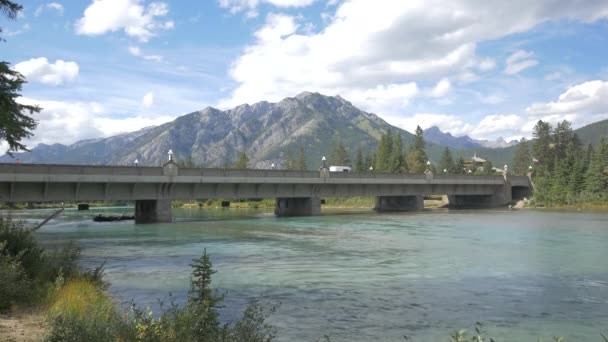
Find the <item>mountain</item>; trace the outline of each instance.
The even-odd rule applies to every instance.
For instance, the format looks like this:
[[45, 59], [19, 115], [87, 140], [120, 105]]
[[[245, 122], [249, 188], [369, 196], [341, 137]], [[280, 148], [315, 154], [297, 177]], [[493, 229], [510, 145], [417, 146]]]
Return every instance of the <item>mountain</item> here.
[[444, 133], [437, 126], [433, 126], [426, 129], [423, 135], [425, 140], [440, 145], [449, 146], [455, 148], [475, 149], [476, 148], [503, 148], [516, 145], [519, 142], [516, 140], [506, 142], [502, 137], [498, 137], [495, 141], [487, 140], [479, 140], [469, 137], [468, 135], [457, 137], [448, 132]]
[[[360, 145], [367, 150], [374, 149], [380, 137], [388, 128], [401, 133], [406, 143], [413, 139], [412, 133], [393, 127], [377, 116], [360, 110], [339, 96], [324, 96], [317, 93], [304, 92], [294, 97], [287, 98], [277, 103], [261, 102], [251, 105], [246, 104], [224, 111], [209, 107], [177, 118], [165, 124], [107, 138], [78, 141], [71, 145], [39, 145], [30, 152], [14, 154], [24, 162], [123, 165], [131, 165], [136, 158], [141, 165], [159, 165], [167, 160], [167, 151], [172, 148], [176, 160], [187, 160], [191, 158], [194, 163], [208, 167], [218, 167], [232, 163], [240, 151], [246, 152], [253, 167], [269, 167], [271, 163], [281, 164], [287, 153], [295, 153], [299, 146], [304, 146], [310, 167], [320, 163], [321, 156], [329, 153], [334, 142], [341, 141], [352, 152]], [[1, 163], [15, 160], [6, 155], [0, 158]]]
[[468, 136], [456, 137], [449, 133], [445, 133], [440, 130], [437, 126], [433, 126], [424, 130], [423, 136], [425, 140], [439, 145], [448, 146], [455, 148], [479, 148], [484, 147]]
[[517, 140], [512, 140], [508, 142], [503, 138], [502, 137], [498, 137], [495, 141], [489, 140], [473, 140], [477, 143], [484, 147], [491, 148], [504, 148], [517, 145], [520, 142]]
[[590, 144], [595, 145], [599, 144], [601, 137], [608, 137], [608, 119], [593, 123], [577, 129], [576, 128], [575, 132], [578, 136], [583, 144]]
[[[246, 104], [224, 111], [210, 107], [177, 118], [172, 122], [106, 138], [82, 140], [70, 145], [56, 144], [52, 145], [40, 144], [30, 152], [16, 153], [14, 159], [7, 155], [0, 157], [0, 162], [13, 162], [18, 158], [27, 163], [81, 164], [104, 165], [132, 165], [136, 158], [140, 165], [160, 165], [167, 160], [167, 152], [172, 149], [176, 160], [192, 160], [195, 164], [207, 167], [221, 167], [232, 163], [240, 151], [244, 151], [250, 159], [251, 166], [257, 168], [268, 168], [273, 162], [280, 168], [289, 153], [295, 155], [300, 145], [304, 148], [309, 168], [313, 169], [320, 164], [321, 156], [330, 154], [332, 146], [340, 140], [352, 156], [360, 145], [365, 152], [375, 150], [381, 135], [388, 129], [401, 134], [406, 145], [412, 142], [413, 134], [392, 126], [374, 114], [361, 111], [340, 96], [326, 96], [316, 93], [305, 92], [277, 103], [261, 102], [250, 105]], [[436, 126], [426, 130], [427, 152], [431, 161], [438, 162], [445, 147], [449, 146], [454, 157], [470, 159], [474, 153], [496, 165], [510, 164], [516, 147], [490, 148], [486, 146], [502, 146], [507, 143], [500, 139], [498, 143], [476, 140], [469, 137], [455, 137], [448, 133], [443, 133]], [[608, 135], [608, 119], [576, 130], [584, 143], [599, 141], [599, 135]]]

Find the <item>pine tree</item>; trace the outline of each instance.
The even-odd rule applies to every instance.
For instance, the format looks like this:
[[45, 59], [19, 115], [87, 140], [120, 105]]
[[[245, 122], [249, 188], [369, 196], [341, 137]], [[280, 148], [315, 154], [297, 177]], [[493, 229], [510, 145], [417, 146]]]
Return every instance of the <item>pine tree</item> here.
[[369, 171], [370, 169], [370, 167], [375, 167], [375, 156], [373, 153], [369, 152], [368, 152], [365, 157], [364, 167], [363, 167], [362, 171]]
[[594, 155], [587, 170], [585, 177], [585, 189], [592, 193], [599, 193], [603, 192], [606, 188], [606, 176], [604, 173], [604, 158], [602, 148], [603, 147], [599, 146]]
[[529, 166], [531, 166], [532, 162], [529, 149], [528, 142], [524, 137], [521, 141], [517, 146], [515, 154], [513, 161], [514, 166], [513, 167], [513, 173], [516, 175], [526, 175], [529, 170]]
[[[8, 145], [8, 153], [22, 151], [28, 151], [27, 147], [21, 141], [32, 136], [32, 131], [37, 127], [37, 122], [30, 116], [41, 111], [41, 107], [21, 104], [16, 100], [21, 96], [22, 85], [26, 83], [25, 77], [11, 68], [8, 62], [0, 61], [0, 142], [5, 140]], [[0, 0], [0, 13], [4, 14], [8, 19], [16, 19], [24, 7], [11, 1], [7, 0]], [[0, 27], [0, 34], [2, 30]]]
[[390, 157], [390, 165], [389, 172], [396, 173], [404, 172], [405, 171], [403, 167], [404, 166], [403, 155], [403, 144], [401, 134], [397, 133], [392, 144], [392, 149]]
[[392, 154], [393, 148], [393, 140], [392, 133], [389, 128], [386, 133], [387, 134], [383, 134], [377, 148], [377, 151], [375, 157], [375, 170], [379, 172], [386, 172], [390, 171], [390, 159]]
[[551, 146], [553, 141], [552, 134], [552, 128], [550, 124], [541, 120], [539, 120], [534, 128], [533, 135], [535, 139], [532, 146], [533, 156], [540, 162], [540, 170], [539, 174], [542, 176], [544, 172], [552, 170], [554, 163], [554, 157]]
[[457, 174], [465, 174], [465, 161], [461, 156], [456, 163], [454, 170], [454, 173]]
[[491, 161], [487, 160], [486, 160], [483, 165], [483, 174], [486, 175], [491, 175], [495, 174], [495, 171], [493, 169], [493, 165]]
[[364, 172], [366, 171], [366, 167], [365, 160], [363, 156], [363, 154], [361, 146], [359, 145], [356, 152], [354, 167], [355, 172]]
[[341, 141], [338, 141], [334, 146], [330, 155], [329, 161], [330, 165], [334, 165], [345, 166], [350, 165], [350, 158], [348, 153]]
[[286, 154], [285, 161], [285, 168], [288, 170], [296, 170], [296, 162], [291, 151], [289, 149]]
[[307, 166], [306, 161], [305, 154], [303, 146], [300, 145], [299, 147], [297, 159], [295, 160], [294, 169], [297, 170], [303, 171], [307, 170]]
[[241, 151], [238, 155], [237, 160], [234, 164], [232, 168], [237, 169], [245, 169], [249, 168], [249, 160], [245, 152], [243, 151]]
[[423, 130], [418, 126], [417, 126], [415, 138], [413, 144], [409, 146], [406, 161], [408, 168], [409, 172], [416, 173], [423, 173], [427, 167], [426, 163], [428, 159], [425, 149], [425, 142], [423, 136]]
[[454, 173], [455, 166], [451, 152], [449, 148], [447, 147], [446, 146], [442, 154], [439, 165], [439, 172], [443, 174], [445, 169], [445, 173], [450, 173], [448, 174]]
[[201, 341], [206, 341], [217, 340], [222, 334], [222, 329], [219, 317], [218, 309], [223, 300], [223, 296], [218, 296], [211, 287], [212, 275], [217, 272], [213, 270], [211, 261], [205, 249], [203, 255], [199, 258], [193, 260], [193, 264], [189, 265], [193, 268], [191, 284], [191, 288], [188, 297], [187, 308], [196, 320], [192, 321], [189, 328], [193, 330], [194, 334], [199, 336]]

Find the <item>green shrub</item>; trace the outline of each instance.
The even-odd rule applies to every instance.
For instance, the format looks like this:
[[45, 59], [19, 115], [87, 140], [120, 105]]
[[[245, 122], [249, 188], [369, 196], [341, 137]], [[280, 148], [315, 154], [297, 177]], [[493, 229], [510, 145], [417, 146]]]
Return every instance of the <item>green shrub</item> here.
[[21, 263], [16, 259], [9, 255], [3, 254], [3, 251], [5, 243], [0, 242], [0, 311], [4, 311], [10, 308], [14, 304], [26, 301], [30, 294], [29, 290], [31, 286], [26, 273]]
[[22, 222], [12, 220], [0, 217], [0, 243], [4, 242], [3, 254], [11, 257], [18, 261], [22, 266], [29, 278], [34, 278], [44, 270], [43, 253], [43, 249], [39, 246], [33, 235], [33, 230]]

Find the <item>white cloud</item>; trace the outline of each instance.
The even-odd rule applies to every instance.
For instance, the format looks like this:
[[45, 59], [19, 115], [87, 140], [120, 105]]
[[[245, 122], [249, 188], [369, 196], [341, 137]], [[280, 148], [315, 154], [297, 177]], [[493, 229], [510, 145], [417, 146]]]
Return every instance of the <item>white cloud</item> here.
[[129, 46], [128, 49], [129, 53], [134, 56], [141, 56], [141, 49], [139, 47], [135, 46]]
[[310, 5], [317, 0], [218, 0], [220, 7], [229, 9], [230, 12], [234, 14], [239, 12], [246, 11], [248, 17], [254, 17], [258, 15], [257, 8], [262, 4], [267, 4], [282, 8], [293, 7], [305, 7]]
[[524, 70], [534, 66], [538, 64], [537, 60], [533, 59], [534, 53], [532, 52], [522, 50], [518, 50], [508, 57], [506, 61], [506, 67], [503, 73], [510, 75], [516, 74]]
[[541, 118], [549, 116], [575, 114], [579, 117], [591, 118], [599, 115], [604, 116], [608, 114], [608, 81], [595, 80], [573, 86], [568, 89], [558, 97], [557, 101], [553, 101], [546, 103], [535, 103], [526, 108], [526, 112], [533, 118]]
[[27, 81], [54, 85], [58, 85], [75, 80], [79, 72], [79, 65], [75, 62], [68, 62], [61, 60], [56, 60], [55, 63], [49, 63], [48, 59], [44, 57], [40, 57], [21, 62], [15, 65], [14, 69], [26, 77]]
[[484, 58], [479, 64], [478, 68], [482, 71], [487, 71], [492, 70], [496, 67], [496, 63], [494, 59], [488, 58]]
[[100, 35], [109, 32], [113, 32], [123, 30], [129, 36], [137, 38], [142, 42], [146, 42], [151, 38], [157, 35], [159, 30], [170, 29], [174, 27], [173, 21], [161, 22], [160, 17], [165, 17], [169, 11], [168, 4], [161, 2], [153, 2], [145, 7], [140, 0], [94, 0], [92, 4], [87, 7], [82, 18], [76, 22], [76, 33], [83, 35]]
[[447, 79], [441, 79], [437, 84], [431, 91], [430, 94], [431, 97], [440, 98], [438, 97], [443, 97], [449, 93], [452, 87], [450, 81]]
[[560, 72], [556, 72], [548, 74], [544, 77], [545, 80], [550, 81], [556, 80], [561, 78], [561, 76], [562, 76]]
[[31, 26], [27, 23], [26, 23], [22, 25], [21, 28], [14, 30], [6, 29], [2, 29], [2, 34], [7, 37], [11, 37], [19, 35], [26, 32], [30, 30]]
[[153, 106], [154, 102], [154, 94], [151, 92], [149, 92], [145, 94], [142, 99], [142, 106], [146, 108], [149, 108]]
[[70, 144], [79, 140], [111, 136], [116, 134], [133, 131], [149, 126], [162, 124], [173, 119], [167, 116], [150, 118], [143, 116], [137, 116], [125, 118], [111, 118], [103, 117], [107, 110], [100, 104], [93, 102], [72, 102], [39, 100], [22, 97], [17, 100], [24, 104], [36, 104], [44, 109], [33, 117], [38, 121], [38, 126], [34, 131], [33, 137], [25, 142], [29, 148], [34, 147], [39, 143], [52, 144], [58, 143], [65, 144]]
[[427, 113], [418, 113], [414, 115], [400, 118], [396, 117], [388, 118], [388, 122], [400, 127], [410, 132], [414, 132], [418, 124], [423, 130], [436, 125], [444, 132], [449, 132], [455, 136], [460, 136], [467, 135], [475, 139], [486, 139], [501, 134], [511, 134], [515, 131], [519, 131], [525, 120], [519, 116], [514, 114], [502, 115], [488, 115], [482, 118], [479, 122], [472, 124], [464, 121], [456, 115]]
[[138, 46], [130, 46], [129, 45], [128, 50], [131, 55], [143, 58], [143, 59], [152, 61], [159, 62], [163, 61], [163, 57], [159, 55], [144, 55], [141, 50]]
[[60, 15], [63, 15], [64, 11], [64, 8], [62, 4], [56, 2], [52, 2], [50, 3], [49, 3], [38, 6], [34, 13], [34, 16], [37, 17], [42, 14], [43, 11], [48, 10], [52, 10], [56, 12]]
[[[347, 0], [338, 5], [332, 15], [326, 16], [327, 23], [315, 31], [305, 31], [308, 24], [303, 18], [280, 14], [271, 14], [254, 34], [255, 40], [232, 64], [229, 75], [237, 85], [229, 96], [219, 101], [219, 106], [227, 107], [264, 100], [275, 101], [308, 90], [329, 94], [339, 94], [358, 104], [349, 94], [363, 94], [406, 84], [438, 82], [445, 78], [462, 82], [474, 82], [480, 78], [476, 73], [491, 70], [497, 66], [495, 61], [476, 53], [477, 43], [527, 31], [545, 21], [563, 19], [589, 22], [608, 17], [608, 3], [601, 1], [590, 1], [584, 7], [565, 0], [482, 2], [471, 0], [438, 0], [431, 6], [424, 0], [395, 1], [387, 0], [367, 1], [363, 0]], [[524, 51], [516, 54], [507, 73], [520, 72], [538, 62]], [[384, 97], [375, 96], [381, 102], [362, 104], [363, 109], [383, 107]], [[249, 1], [220, 1], [220, 5], [241, 4], [243, 10], [248, 9]], [[408, 102], [400, 98], [390, 112], [400, 112]]]
[[418, 113], [414, 115], [406, 117], [387, 117], [388, 122], [394, 125], [402, 128], [410, 132], [414, 132], [417, 126], [420, 126], [423, 130], [433, 126], [437, 126], [444, 132], [449, 132], [455, 135], [465, 135], [472, 127], [463, 121], [458, 116], [446, 114], [422, 113]]

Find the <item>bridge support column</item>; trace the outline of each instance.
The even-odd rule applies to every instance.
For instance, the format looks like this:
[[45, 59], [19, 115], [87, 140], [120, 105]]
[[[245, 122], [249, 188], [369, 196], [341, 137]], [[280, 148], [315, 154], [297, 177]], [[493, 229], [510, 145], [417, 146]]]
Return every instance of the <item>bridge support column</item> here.
[[424, 199], [422, 195], [416, 195], [414, 196], [380, 196], [376, 197], [376, 201], [374, 209], [379, 212], [402, 211], [415, 211], [424, 209]]
[[500, 187], [499, 187], [494, 194], [484, 195], [448, 195], [448, 207], [451, 209], [467, 209], [488, 208], [506, 206], [512, 202], [512, 189], [509, 183]]
[[306, 197], [302, 198], [277, 198], [275, 206], [275, 215], [280, 216], [304, 216], [319, 215], [321, 211], [321, 199], [317, 197]]
[[171, 207], [171, 201], [164, 199], [162, 200], [136, 200], [135, 205], [135, 224], [150, 223], [161, 223], [172, 222]]

